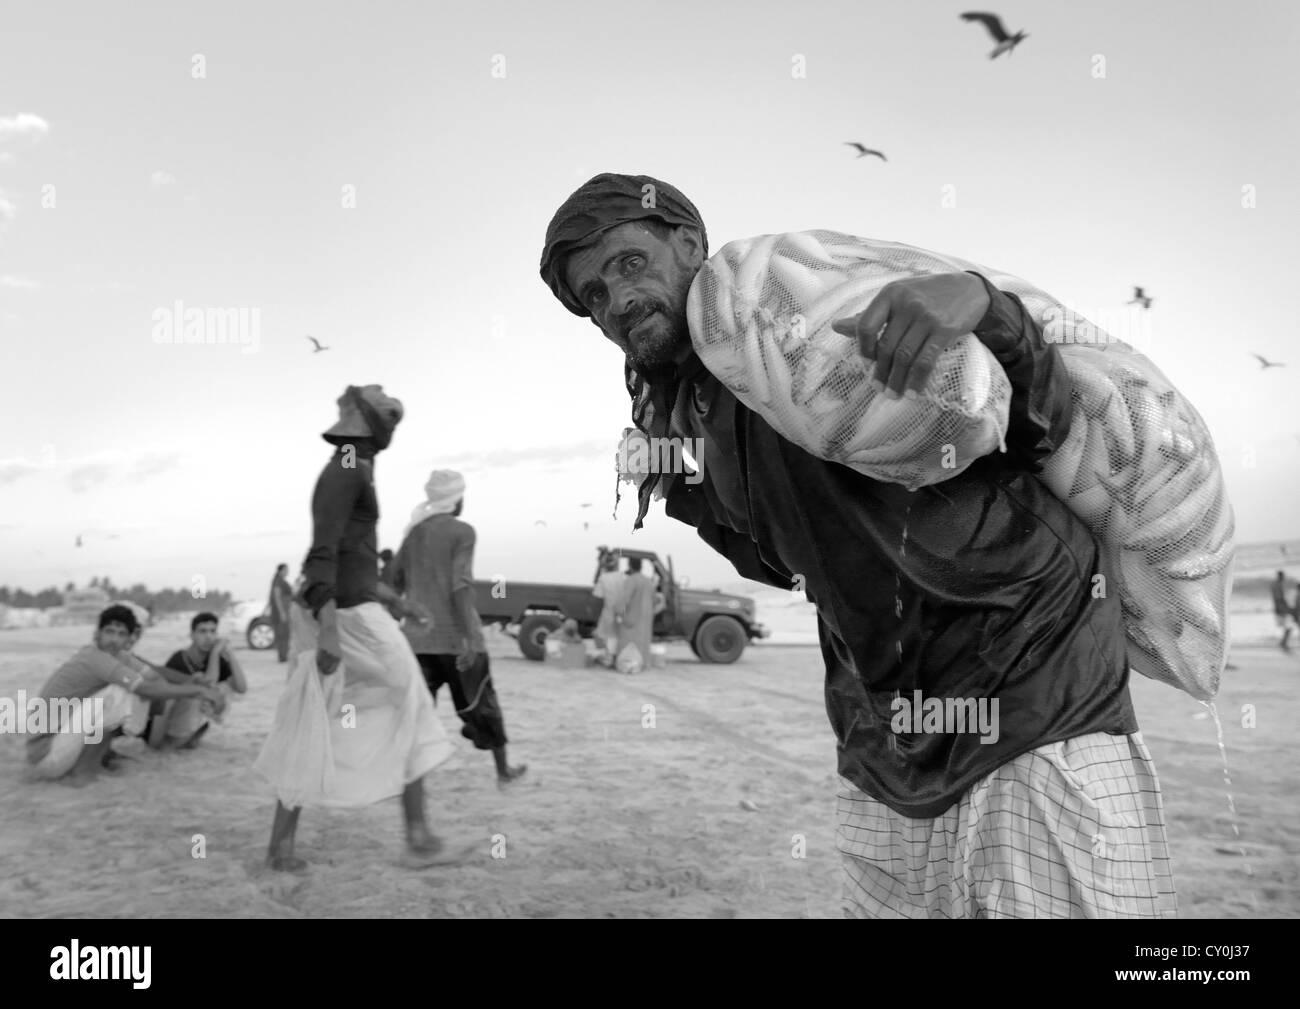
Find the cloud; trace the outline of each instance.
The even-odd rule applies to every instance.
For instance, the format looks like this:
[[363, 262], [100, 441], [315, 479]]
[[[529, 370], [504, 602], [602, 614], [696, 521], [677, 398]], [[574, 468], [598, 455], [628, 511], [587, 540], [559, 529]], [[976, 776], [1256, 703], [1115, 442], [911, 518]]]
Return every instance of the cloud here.
[[435, 465], [440, 468], [444, 467], [505, 468], [524, 465], [554, 465], [565, 462], [589, 460], [604, 451], [612, 459], [617, 449], [617, 438], [604, 440], [594, 440], [534, 448], [510, 448], [464, 453], [435, 460]]
[[149, 180], [150, 185], [156, 187], [161, 187], [174, 184], [176, 180], [170, 173], [160, 169], [155, 171], [150, 175]]
[[128, 474], [129, 478], [138, 480], [166, 472], [178, 467], [183, 455], [179, 452], [147, 452], [137, 459]]
[[109, 539], [119, 538], [124, 534], [129, 535], [137, 532], [153, 530], [160, 528], [158, 524], [136, 524], [134, 525], [114, 526], [112, 533], [106, 528], [95, 526], [82, 527], [80, 534], [84, 537], [101, 537]]
[[28, 279], [6, 274], [0, 276], [0, 287], [4, 287], [18, 289], [37, 289], [40, 285], [36, 282]]
[[174, 470], [181, 465], [185, 454], [181, 451], [158, 449], [149, 449], [128, 453], [118, 451], [101, 453], [74, 459], [55, 459], [52, 446], [48, 446], [49, 456], [42, 464], [24, 459], [0, 459], [0, 484], [14, 481], [42, 470], [49, 470], [60, 476], [72, 492], [81, 493], [119, 476], [132, 481], [139, 481]]
[[0, 143], [10, 143], [18, 141], [34, 144], [48, 135], [50, 128], [48, 122], [39, 116], [27, 113], [23, 113], [12, 117], [0, 117]]
[[0, 484], [9, 483], [30, 475], [38, 471], [41, 467], [25, 460], [13, 459], [9, 460], [0, 460]]
[[107, 463], [88, 463], [77, 466], [69, 472], [66, 478], [69, 488], [75, 493], [81, 493], [97, 485], [106, 482], [119, 468]]

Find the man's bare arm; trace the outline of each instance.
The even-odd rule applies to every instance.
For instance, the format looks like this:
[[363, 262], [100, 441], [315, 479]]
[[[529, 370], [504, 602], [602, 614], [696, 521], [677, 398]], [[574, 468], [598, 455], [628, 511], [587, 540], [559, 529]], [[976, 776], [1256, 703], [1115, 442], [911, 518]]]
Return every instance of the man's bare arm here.
[[175, 670], [168, 666], [156, 664], [139, 656], [132, 655], [131, 657], [138, 664], [137, 671], [151, 670], [164, 678], [167, 682], [177, 685], [185, 685], [193, 682], [192, 677], [187, 673]]
[[[241, 665], [235, 655], [228, 642], [223, 639], [220, 651], [229, 664], [231, 670], [230, 687], [236, 693], [243, 694], [247, 692], [247, 681]], [[209, 669], [209, 678], [213, 684], [219, 683], [219, 664], [215, 675]], [[215, 647], [214, 652], [219, 651]]]
[[167, 700], [202, 697], [219, 701], [219, 693], [211, 686], [199, 683], [174, 684], [169, 682], [143, 681], [134, 688], [136, 694], [149, 700]]

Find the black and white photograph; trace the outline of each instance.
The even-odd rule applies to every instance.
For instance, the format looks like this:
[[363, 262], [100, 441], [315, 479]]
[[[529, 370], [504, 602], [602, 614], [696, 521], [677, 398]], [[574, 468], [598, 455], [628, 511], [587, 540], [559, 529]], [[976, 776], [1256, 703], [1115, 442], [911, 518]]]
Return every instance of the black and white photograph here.
[[[1295, 321], [1300, 9], [1282, 0], [1009, 5], [763, 0], [704, 3], [71, 0], [6, 6], [0, 25], [0, 916], [11, 919], [1143, 919], [1145, 938], [1093, 963], [1108, 979], [1249, 982], [1246, 922], [1300, 917], [1300, 350]], [[144, 974], [73, 930], [34, 972], [57, 981]], [[1216, 919], [1212, 930], [1166, 931], [1174, 919]]]

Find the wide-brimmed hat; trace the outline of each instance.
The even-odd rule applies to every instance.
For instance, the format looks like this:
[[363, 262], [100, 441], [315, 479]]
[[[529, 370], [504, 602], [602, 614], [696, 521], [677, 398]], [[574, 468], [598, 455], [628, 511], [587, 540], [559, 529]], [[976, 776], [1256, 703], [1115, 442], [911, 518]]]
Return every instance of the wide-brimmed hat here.
[[372, 438], [379, 449], [386, 448], [391, 441], [393, 431], [404, 415], [404, 410], [400, 401], [383, 393], [382, 386], [373, 384], [362, 386], [349, 386], [337, 401], [339, 408], [339, 420], [321, 435], [326, 441], [336, 445], [345, 444], [349, 438]]

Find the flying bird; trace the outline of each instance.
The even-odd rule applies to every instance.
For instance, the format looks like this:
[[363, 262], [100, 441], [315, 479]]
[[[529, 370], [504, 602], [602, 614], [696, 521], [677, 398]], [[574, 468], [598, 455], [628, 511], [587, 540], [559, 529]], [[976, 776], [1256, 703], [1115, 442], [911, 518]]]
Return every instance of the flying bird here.
[[1020, 30], [1012, 36], [1006, 31], [999, 17], [995, 14], [976, 12], [969, 12], [961, 14], [962, 19], [969, 22], [977, 21], [983, 24], [997, 44], [990, 54], [990, 58], [994, 59], [1003, 53], [1011, 53], [1017, 44], [1027, 38], [1027, 34]]
[[1154, 299], [1144, 294], [1143, 288], [1134, 286], [1134, 297], [1126, 304], [1131, 304], [1140, 303], [1144, 309], [1149, 309]]
[[542, 520], [536, 520], [533, 526], [547, 526], [546, 522]]
[[76, 547], [82, 547], [82, 538], [79, 534], [76, 538]]
[[592, 503], [588, 502], [587, 503], [583, 503], [579, 505], [579, 507], [584, 508], [588, 508], [592, 506]]
[[863, 144], [856, 142], [845, 142], [845, 145], [853, 147], [859, 151], [858, 158], [870, 155], [874, 155], [878, 157], [883, 161], [887, 161], [885, 155], [880, 151], [866, 148]]
[[315, 347], [314, 353], [318, 353], [329, 349], [331, 348], [321, 345], [314, 337], [307, 335], [306, 337]]
[[1284, 363], [1267, 361], [1267, 359], [1260, 355], [1256, 354], [1250, 354], [1260, 362], [1261, 368], [1265, 370], [1271, 367], [1285, 367]]
[[584, 532], [589, 530], [589, 523], [584, 521], [583, 524]]

